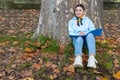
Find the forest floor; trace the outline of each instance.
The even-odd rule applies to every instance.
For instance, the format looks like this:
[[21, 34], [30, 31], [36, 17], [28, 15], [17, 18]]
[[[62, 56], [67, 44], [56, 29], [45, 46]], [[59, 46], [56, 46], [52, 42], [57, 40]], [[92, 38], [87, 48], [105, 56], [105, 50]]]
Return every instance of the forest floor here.
[[[73, 45], [69, 44], [65, 46], [59, 46], [57, 42], [47, 37], [42, 36], [38, 39], [36, 40], [32, 40], [31, 37], [34, 31], [35, 27], [31, 28], [30, 26], [20, 26], [24, 25], [25, 21], [20, 21], [22, 22], [18, 26], [16, 22], [17, 27], [11, 24], [15, 22], [10, 21], [9, 25], [13, 26], [11, 27], [5, 24], [9, 24], [7, 23], [2, 24], [2, 22], [8, 22], [6, 17], [2, 17], [0, 16], [1, 23], [0, 30], [1, 30], [0, 35], [0, 80], [120, 80], [120, 47], [119, 42], [120, 41], [115, 38], [111, 38], [109, 37], [105, 39], [101, 37], [97, 38], [96, 37], [97, 53], [96, 58], [98, 61], [97, 68], [95, 69], [90, 68], [86, 67], [88, 57], [86, 53], [87, 53], [87, 49], [82, 50], [84, 54], [83, 57], [83, 61], [84, 67], [80, 68], [74, 68], [73, 66], [74, 56], [74, 52]], [[33, 25], [32, 21], [29, 25]], [[27, 15], [26, 12], [24, 12], [24, 15]], [[18, 20], [22, 20], [20, 17]], [[29, 13], [33, 11], [28, 11]], [[37, 19], [33, 20], [36, 21], [36, 20]]]

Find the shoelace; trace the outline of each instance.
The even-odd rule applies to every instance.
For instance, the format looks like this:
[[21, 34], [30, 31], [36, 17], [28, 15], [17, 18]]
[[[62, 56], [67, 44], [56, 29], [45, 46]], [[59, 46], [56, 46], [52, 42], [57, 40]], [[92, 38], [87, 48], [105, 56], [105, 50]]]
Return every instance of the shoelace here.
[[94, 62], [98, 63], [98, 62], [94, 57], [90, 57], [88, 61], [93, 60], [92, 62], [96, 61]]

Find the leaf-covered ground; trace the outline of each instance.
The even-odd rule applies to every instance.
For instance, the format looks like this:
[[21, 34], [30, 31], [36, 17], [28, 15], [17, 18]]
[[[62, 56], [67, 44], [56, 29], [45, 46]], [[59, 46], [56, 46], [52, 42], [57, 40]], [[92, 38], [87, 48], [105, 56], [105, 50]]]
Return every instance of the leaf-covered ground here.
[[[83, 57], [83, 61], [84, 67], [82, 68], [74, 68], [72, 64], [73, 64], [74, 58], [74, 50], [72, 44], [67, 45], [65, 46], [63, 45], [59, 46], [57, 42], [47, 37], [41, 36], [39, 39], [35, 40], [31, 40], [31, 37], [33, 33], [33, 28], [26, 26], [18, 27], [22, 24], [20, 24], [17, 26], [9, 27], [5, 24], [1, 24], [6, 28], [2, 29], [4, 28], [0, 26], [0, 30], [4, 30], [6, 32], [0, 32], [0, 80], [116, 80], [120, 80], [120, 52], [120, 45], [116, 44], [120, 42], [115, 39], [117, 38], [109, 38], [105, 39], [101, 37], [97, 38], [96, 37], [97, 43], [97, 53], [96, 57], [99, 63], [98, 62], [97, 67], [96, 69], [88, 68], [86, 67], [87, 63], [88, 56], [87, 55], [87, 49], [82, 50], [84, 54]], [[5, 18], [1, 17], [0, 19], [3, 21], [8, 20]], [[11, 20], [9, 23], [12, 25]], [[28, 12], [32, 12], [32, 10]], [[24, 13], [24, 15], [28, 15], [26, 14]]]

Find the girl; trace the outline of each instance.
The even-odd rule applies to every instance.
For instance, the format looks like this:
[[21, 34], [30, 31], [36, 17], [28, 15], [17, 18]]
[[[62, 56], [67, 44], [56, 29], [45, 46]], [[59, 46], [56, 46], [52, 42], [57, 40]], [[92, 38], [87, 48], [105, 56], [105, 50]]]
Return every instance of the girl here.
[[88, 33], [91, 31], [96, 29], [95, 28], [93, 22], [89, 19], [91, 18], [86, 17], [85, 14], [85, 9], [84, 5], [80, 4], [76, 5], [74, 12], [74, 17], [69, 21], [68, 26], [68, 31], [71, 38], [72, 38], [75, 51], [75, 57], [76, 57], [74, 61], [74, 67], [78, 67], [81, 66], [81, 67], [83, 66], [82, 61], [82, 48], [85, 41], [87, 44], [88, 49], [89, 53], [89, 57], [87, 67], [97, 68], [96, 67], [96, 65], [97, 61], [94, 56], [95, 56], [96, 52], [96, 47], [94, 35], [92, 33]]

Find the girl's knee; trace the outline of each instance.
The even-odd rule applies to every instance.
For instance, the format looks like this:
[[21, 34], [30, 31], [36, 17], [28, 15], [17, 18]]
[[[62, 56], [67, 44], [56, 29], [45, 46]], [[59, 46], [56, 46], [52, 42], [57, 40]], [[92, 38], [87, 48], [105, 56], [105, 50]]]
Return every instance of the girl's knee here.
[[91, 33], [90, 32], [87, 36], [87, 38], [94, 38], [94, 35]]
[[82, 37], [78, 37], [77, 40], [78, 41], [83, 41]]

